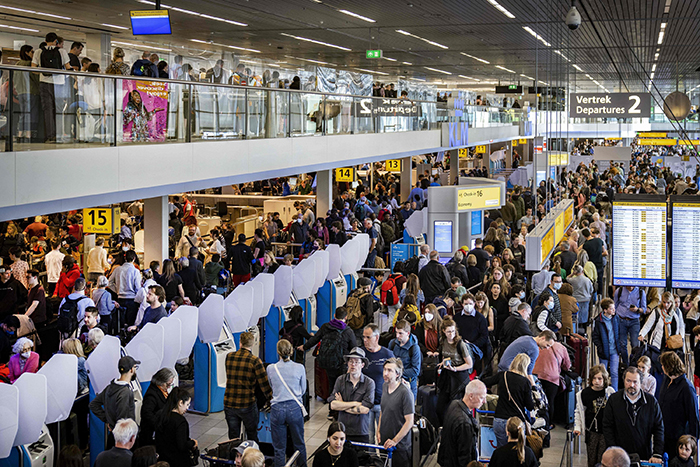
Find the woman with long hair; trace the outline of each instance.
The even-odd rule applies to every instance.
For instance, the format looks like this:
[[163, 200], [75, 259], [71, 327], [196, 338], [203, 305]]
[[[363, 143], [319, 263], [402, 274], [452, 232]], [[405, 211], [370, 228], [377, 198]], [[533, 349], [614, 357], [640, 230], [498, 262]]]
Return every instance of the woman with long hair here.
[[421, 321], [421, 315], [416, 303], [415, 295], [409, 293], [404, 296], [403, 304], [395, 314], [393, 319], [392, 326], [395, 326], [397, 321], [404, 319], [408, 321], [413, 326]]
[[438, 367], [441, 371], [438, 381], [437, 415], [441, 425], [444, 418], [445, 411], [452, 400], [459, 399], [464, 396], [464, 389], [469, 381], [469, 376], [473, 369], [474, 359], [466, 343], [459, 334], [456, 324], [451, 317], [446, 317], [441, 323], [441, 339], [439, 349], [439, 362]]
[[485, 280], [485, 284], [482, 290], [487, 293], [491, 290], [491, 288], [494, 283], [499, 284], [504, 295], [506, 296], [510, 295], [510, 285], [506, 279], [504, 270], [499, 266], [492, 269], [492, 273], [488, 279], [489, 280]]
[[160, 460], [168, 462], [171, 467], [190, 467], [190, 453], [197, 447], [198, 443], [189, 437], [189, 425], [187, 420], [184, 416], [188, 409], [191, 401], [191, 397], [188, 391], [179, 387], [174, 387], [168, 396], [165, 405], [158, 415], [155, 432], [155, 445]]
[[500, 255], [503, 249], [504, 245], [502, 245], [498, 237], [497, 228], [493, 227], [489, 227], [483, 240], [483, 246], [491, 245], [494, 249], [495, 255]]
[[427, 304], [423, 311], [423, 318], [416, 326], [413, 333], [416, 337], [422, 354], [428, 357], [439, 357], [439, 349], [440, 331], [442, 323], [442, 319], [434, 304]]
[[525, 425], [519, 417], [512, 417], [508, 419], [505, 427], [507, 435], [507, 444], [496, 449], [493, 453], [489, 463], [489, 467], [537, 467], [539, 463], [533, 451], [526, 443]]
[[406, 286], [400, 292], [399, 299], [402, 304], [407, 294], [411, 294], [414, 295], [416, 302], [416, 306], [420, 309], [422, 308], [422, 304], [425, 302], [425, 298], [423, 292], [420, 287], [420, 282], [418, 276], [415, 274], [409, 274], [407, 279]]
[[182, 278], [176, 272], [173, 261], [169, 259], [163, 260], [162, 273], [158, 280], [159, 285], [163, 287], [166, 293], [166, 301], [171, 302], [178, 295], [184, 299], [185, 295]]
[[500, 283], [494, 282], [490, 287], [487, 293], [489, 300], [494, 311], [495, 321], [495, 326], [494, 337], [499, 338], [501, 329], [505, 321], [509, 315], [508, 301], [506, 292]]
[[344, 449], [346, 438], [346, 429], [344, 424], [338, 421], [331, 423], [327, 431], [327, 435], [328, 447], [318, 451], [314, 457], [312, 467], [357, 467], [359, 465], [355, 449]]
[[135, 89], [128, 94], [128, 102], [123, 111], [123, 122], [124, 132], [126, 133], [128, 125], [131, 123], [131, 142], [146, 142], [158, 136], [151, 133], [148, 128], [148, 124], [153, 117], [159, 112], [166, 110], [159, 107], [152, 110], [148, 111], [143, 103], [141, 93]]
[[673, 351], [662, 352], [659, 359], [664, 376], [661, 386], [658, 401], [663, 418], [664, 434], [664, 452], [672, 453], [676, 448], [676, 443], [680, 436], [687, 434], [697, 437], [700, 433], [700, 422], [698, 418], [698, 400], [693, 385], [686, 376], [686, 368], [680, 357]]
[[295, 351], [294, 361], [298, 363], [304, 363], [305, 353], [296, 350], [299, 346], [303, 345], [305, 340], [309, 339], [314, 335], [307, 331], [303, 318], [303, 310], [301, 306], [296, 305], [291, 308], [289, 315], [289, 319], [286, 320], [279, 332], [280, 338], [291, 339], [291, 343]]
[[616, 391], [610, 385], [610, 378], [605, 365], [596, 365], [590, 368], [588, 386], [577, 393], [574, 424], [574, 435], [584, 434], [587, 448], [588, 467], [594, 467], [601, 461], [603, 453], [607, 447], [603, 431], [603, 418], [608, 398]]
[[638, 340], [642, 342], [648, 337], [648, 343], [653, 346], [662, 351], [671, 350], [683, 355], [684, 351], [685, 333], [685, 324], [681, 312], [676, 308], [673, 294], [667, 291], [662, 294], [660, 306], [651, 311], [645, 324], [639, 332]]
[[483, 315], [487, 321], [488, 325], [488, 329], [489, 333], [493, 333], [495, 328], [495, 319], [494, 315], [493, 310], [490, 306], [489, 300], [486, 294], [480, 291], [475, 294], [475, 310]]
[[598, 277], [597, 272], [596, 266], [589, 260], [589, 256], [587, 252], [581, 247], [577, 256], [577, 260], [575, 261], [574, 266], [579, 265], [583, 268], [584, 274], [587, 277], [591, 280], [596, 290]]
[[515, 258], [511, 249], [509, 248], [505, 248], [502, 253], [503, 265], [509, 264], [513, 266], [514, 272], [519, 273], [521, 272], [521, 268], [519, 262]]

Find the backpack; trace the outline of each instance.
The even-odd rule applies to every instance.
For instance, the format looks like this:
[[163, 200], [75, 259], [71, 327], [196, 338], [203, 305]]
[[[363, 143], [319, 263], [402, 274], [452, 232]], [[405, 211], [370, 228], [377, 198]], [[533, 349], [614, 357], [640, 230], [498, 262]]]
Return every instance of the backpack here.
[[[61, 55], [59, 47], [55, 47], [50, 49], [48, 48], [41, 49], [40, 63], [42, 68], [62, 69], [63, 67]], [[43, 75], [48, 77], [53, 76], [53, 73], [42, 73]]]
[[383, 254], [385, 247], [385, 242], [380, 230], [375, 229], [373, 225], [372, 227], [373, 228], [376, 234], [376, 245], [377, 255], [381, 256]]
[[230, 272], [225, 268], [223, 268], [218, 274], [218, 286], [224, 288], [228, 287], [228, 283], [230, 276]]
[[387, 306], [391, 306], [395, 305], [399, 303], [399, 294], [397, 286], [395, 281], [399, 275], [397, 274], [392, 274], [383, 282], [381, 286], [380, 299], [381, 303]]
[[303, 324], [301, 323], [297, 323], [296, 325], [292, 327], [289, 331], [284, 332], [281, 338], [282, 339], [286, 340], [291, 343], [294, 347], [294, 343], [292, 335], [293, 331], [295, 330]]
[[347, 318], [347, 323], [352, 329], [356, 330], [362, 328], [365, 323], [365, 317], [361, 308], [361, 300], [365, 297], [369, 295], [369, 293], [360, 291], [357, 289], [352, 292], [348, 298], [345, 306], [348, 313]]
[[331, 330], [322, 338], [318, 354], [316, 358], [320, 367], [328, 371], [333, 371], [342, 368], [343, 364], [342, 334], [344, 330], [330, 328]]
[[419, 269], [419, 263], [420, 259], [419, 256], [414, 256], [407, 260], [404, 265], [404, 275], [409, 276], [407, 275], [413, 274], [418, 275]]
[[78, 321], [77, 317], [78, 311], [78, 302], [89, 297], [83, 296], [76, 299], [71, 299], [66, 296], [64, 303], [59, 309], [57, 323], [57, 327], [59, 331], [69, 334], [74, 332], [78, 327]]
[[419, 432], [420, 456], [425, 456], [433, 453], [437, 445], [438, 439], [437, 432], [435, 428], [428, 418], [418, 414], [415, 414], [415, 425], [418, 429]]
[[152, 69], [150, 65], [149, 66], [150, 62], [146, 63], [142, 60], [136, 63], [140, 66], [134, 66], [133, 73], [134, 77], [135, 76], [154, 77]]

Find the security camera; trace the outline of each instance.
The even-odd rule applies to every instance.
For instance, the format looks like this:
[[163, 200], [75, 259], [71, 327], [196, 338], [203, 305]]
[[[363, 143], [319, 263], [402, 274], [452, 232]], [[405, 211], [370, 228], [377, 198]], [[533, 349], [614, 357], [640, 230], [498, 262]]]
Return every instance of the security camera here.
[[566, 24], [570, 30], [576, 30], [581, 24], [582, 19], [580, 14], [575, 6], [572, 6], [566, 16], [565, 21]]

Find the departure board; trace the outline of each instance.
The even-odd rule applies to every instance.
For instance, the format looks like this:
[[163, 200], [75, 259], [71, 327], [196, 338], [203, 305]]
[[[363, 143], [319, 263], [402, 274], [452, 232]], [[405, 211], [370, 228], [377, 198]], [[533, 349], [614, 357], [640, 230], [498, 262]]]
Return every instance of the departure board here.
[[696, 198], [694, 202], [673, 202], [672, 207], [671, 267], [672, 288], [683, 288], [700, 289], [700, 203]]
[[642, 196], [637, 196], [635, 202], [622, 199], [613, 203], [613, 237], [612, 241], [613, 245], [612, 257], [613, 265], [613, 284], [617, 286], [666, 287], [666, 255], [667, 251], [666, 236], [666, 203], [663, 197], [649, 196], [649, 200], [641, 200]]

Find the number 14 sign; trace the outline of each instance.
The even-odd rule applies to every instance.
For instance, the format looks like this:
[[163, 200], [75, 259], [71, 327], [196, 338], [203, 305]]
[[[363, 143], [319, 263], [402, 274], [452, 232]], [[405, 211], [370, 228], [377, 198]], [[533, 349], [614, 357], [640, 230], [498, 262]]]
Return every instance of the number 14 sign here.
[[83, 209], [83, 232], [88, 233], [103, 234], [110, 235], [120, 230], [120, 208], [95, 208]]

